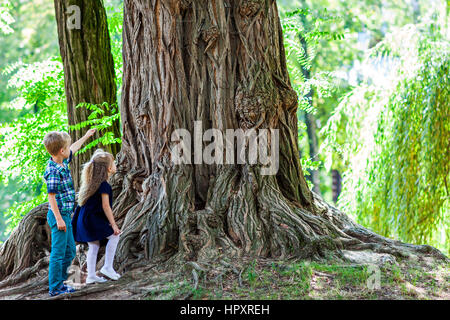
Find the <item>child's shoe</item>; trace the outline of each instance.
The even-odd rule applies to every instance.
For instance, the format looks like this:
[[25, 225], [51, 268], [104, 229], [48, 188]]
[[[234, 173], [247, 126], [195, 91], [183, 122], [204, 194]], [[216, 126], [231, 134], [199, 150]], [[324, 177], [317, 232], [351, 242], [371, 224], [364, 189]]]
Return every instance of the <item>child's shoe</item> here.
[[95, 277], [88, 277], [86, 280], [86, 284], [99, 283], [103, 283], [107, 281], [105, 278], [97, 276], [96, 274]]
[[66, 291], [68, 293], [72, 293], [76, 291], [74, 288], [65, 284], [63, 284], [62, 289]]
[[102, 274], [113, 280], [118, 280], [121, 276], [116, 272], [112, 269], [108, 269], [104, 267], [99, 271], [102, 273]]
[[56, 289], [49, 291], [49, 295], [53, 297], [54, 296], [56, 296], [62, 294], [75, 292], [75, 289], [69, 286], [67, 286], [64, 284], [58, 289]]

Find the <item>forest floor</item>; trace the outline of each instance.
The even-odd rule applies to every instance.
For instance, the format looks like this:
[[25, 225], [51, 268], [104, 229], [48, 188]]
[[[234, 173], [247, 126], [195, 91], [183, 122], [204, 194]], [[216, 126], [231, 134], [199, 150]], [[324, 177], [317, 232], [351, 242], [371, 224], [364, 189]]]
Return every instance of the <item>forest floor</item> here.
[[[74, 293], [52, 297], [48, 296], [46, 283], [47, 279], [45, 272], [23, 283], [19, 287], [0, 290], [0, 299], [70, 299], [77, 300], [81, 299], [92, 300], [98, 299], [117, 300], [166, 300], [179, 299], [202, 300], [227, 300], [260, 299], [264, 300], [343, 299], [385, 300], [398, 299], [406, 300], [415, 299], [425, 300], [434, 299], [450, 300], [450, 271], [449, 264], [435, 264], [430, 260], [422, 259], [417, 262], [403, 261], [396, 263], [386, 263], [382, 266], [347, 264], [328, 262], [317, 262], [293, 260], [288, 261], [242, 258], [231, 263], [224, 260], [216, 265], [209, 264], [200, 266], [197, 264], [187, 265], [182, 272], [175, 273], [164, 270], [161, 265], [150, 265], [125, 272], [121, 279], [100, 284], [87, 285], [79, 283], [71, 283], [80, 290]], [[36, 281], [41, 283], [40, 289], [26, 290], [27, 286], [35, 287]], [[84, 282], [85, 273], [79, 282]]]

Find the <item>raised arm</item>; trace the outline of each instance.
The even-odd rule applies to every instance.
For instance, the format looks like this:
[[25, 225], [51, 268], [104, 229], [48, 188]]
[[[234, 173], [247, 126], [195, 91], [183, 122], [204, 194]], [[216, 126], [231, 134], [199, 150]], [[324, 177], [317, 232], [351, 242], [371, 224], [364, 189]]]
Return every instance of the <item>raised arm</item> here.
[[70, 149], [74, 155], [88, 139], [95, 134], [96, 130], [97, 129], [89, 129], [85, 135], [81, 138], [75, 142], [70, 146]]

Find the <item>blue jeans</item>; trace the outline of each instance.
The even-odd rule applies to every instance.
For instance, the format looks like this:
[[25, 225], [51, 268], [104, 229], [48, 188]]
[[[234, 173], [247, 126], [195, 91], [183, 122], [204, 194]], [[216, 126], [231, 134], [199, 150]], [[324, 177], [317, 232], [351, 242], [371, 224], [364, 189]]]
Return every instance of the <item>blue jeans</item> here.
[[51, 251], [49, 263], [49, 290], [52, 291], [60, 288], [68, 277], [67, 272], [68, 267], [70, 266], [76, 254], [76, 247], [73, 235], [71, 220], [71, 212], [61, 212], [61, 215], [66, 225], [66, 230], [65, 232], [58, 229], [55, 217], [53, 212], [50, 209], [47, 214], [47, 221], [51, 229]]

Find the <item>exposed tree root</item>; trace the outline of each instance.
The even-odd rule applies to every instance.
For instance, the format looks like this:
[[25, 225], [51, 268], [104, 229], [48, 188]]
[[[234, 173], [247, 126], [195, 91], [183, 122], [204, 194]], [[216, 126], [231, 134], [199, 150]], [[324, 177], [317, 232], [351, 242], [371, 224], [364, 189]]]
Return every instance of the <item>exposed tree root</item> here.
[[[42, 291], [46, 286], [48, 283], [48, 278], [46, 277], [41, 277], [36, 279], [34, 279], [18, 286], [7, 289], [4, 289], [0, 290], [0, 297], [2, 297], [13, 296], [22, 294], [22, 296], [26, 296], [32, 292], [35, 294]], [[48, 291], [48, 287], [44, 290]]]
[[49, 256], [46, 256], [41, 259], [34, 265], [23, 270], [15, 274], [8, 277], [0, 283], [0, 289], [20, 283], [26, 281], [30, 278], [35, 276], [37, 274], [42, 270], [48, 266], [49, 258]]
[[[46, 220], [46, 216], [49, 204], [45, 203], [31, 210], [22, 220], [10, 236], [0, 248], [0, 280], [3, 280], [7, 276], [18, 279], [23, 279], [36, 272], [36, 268], [32, 268], [39, 260], [42, 266], [46, 263], [41, 259], [49, 254], [51, 245], [51, 232]], [[32, 267], [26, 271], [23, 270]]]

